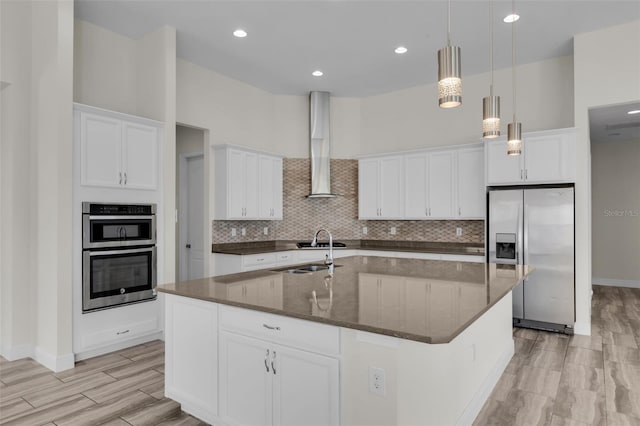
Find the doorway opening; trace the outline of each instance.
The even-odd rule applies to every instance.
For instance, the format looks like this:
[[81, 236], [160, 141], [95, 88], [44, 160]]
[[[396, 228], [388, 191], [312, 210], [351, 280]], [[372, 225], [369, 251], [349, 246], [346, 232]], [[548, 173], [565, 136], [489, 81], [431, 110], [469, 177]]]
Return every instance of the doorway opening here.
[[598, 285], [640, 288], [640, 264], [637, 260], [640, 252], [640, 167], [640, 101], [631, 103], [605, 106], [589, 109], [589, 124], [591, 147], [592, 244], [592, 283]]
[[176, 235], [176, 277], [180, 281], [202, 278], [206, 275], [208, 268], [207, 246], [209, 238], [207, 237], [208, 199], [207, 195], [208, 169], [208, 160], [205, 149], [207, 130], [181, 125], [177, 125], [176, 130], [176, 190], [177, 212]]

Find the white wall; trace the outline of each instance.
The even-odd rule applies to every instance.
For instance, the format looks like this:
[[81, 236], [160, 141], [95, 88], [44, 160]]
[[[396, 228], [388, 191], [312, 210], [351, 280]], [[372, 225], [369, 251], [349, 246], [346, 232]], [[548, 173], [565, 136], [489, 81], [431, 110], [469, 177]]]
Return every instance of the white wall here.
[[62, 0], [45, 2], [2, 2], [3, 76], [16, 81], [2, 92], [3, 115], [2, 148], [3, 169], [2, 190], [2, 261], [12, 266], [2, 270], [2, 354], [10, 358], [31, 356], [53, 370], [59, 370], [73, 366], [71, 304], [71, 173], [73, 46], [73, 1]]
[[[361, 115], [361, 145], [358, 152], [365, 154], [417, 149], [427, 147], [473, 143], [481, 141], [482, 99], [489, 91], [489, 73], [463, 77], [463, 105], [452, 109], [439, 109], [437, 99], [437, 84], [421, 86], [363, 99]], [[524, 132], [573, 126], [573, 57], [562, 57], [549, 60], [517, 66], [517, 119], [522, 123]], [[502, 131], [506, 134], [507, 123], [512, 119], [511, 68], [494, 71], [494, 90], [501, 98]]]
[[601, 282], [615, 283], [619, 280], [640, 287], [640, 263], [637, 258], [640, 251], [640, 166], [640, 140], [591, 144], [592, 172], [592, 257], [594, 284]]
[[578, 129], [576, 156], [577, 175], [575, 196], [576, 202], [576, 332], [583, 334], [590, 334], [590, 309], [592, 266], [591, 257], [591, 163], [588, 112], [588, 108], [636, 101], [640, 100], [640, 32], [640, 20], [629, 23], [574, 36], [574, 101], [575, 125]]

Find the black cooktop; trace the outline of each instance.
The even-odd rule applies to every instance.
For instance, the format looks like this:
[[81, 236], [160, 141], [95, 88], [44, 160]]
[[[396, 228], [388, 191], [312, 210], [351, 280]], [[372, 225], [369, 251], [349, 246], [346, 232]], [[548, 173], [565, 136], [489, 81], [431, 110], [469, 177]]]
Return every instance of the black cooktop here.
[[[317, 242], [317, 245], [314, 247], [312, 247], [311, 242], [298, 242], [297, 245], [298, 248], [328, 248], [330, 243], [326, 242]], [[346, 247], [346, 243], [337, 242], [333, 241], [333, 247], [336, 248], [342, 248]]]

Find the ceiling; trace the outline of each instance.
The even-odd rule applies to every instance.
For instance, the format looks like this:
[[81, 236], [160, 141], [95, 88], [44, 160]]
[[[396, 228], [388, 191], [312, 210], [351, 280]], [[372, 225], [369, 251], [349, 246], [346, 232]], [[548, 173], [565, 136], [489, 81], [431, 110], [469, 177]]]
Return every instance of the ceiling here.
[[640, 111], [640, 102], [630, 103], [589, 109], [590, 140], [593, 143], [620, 142], [633, 141], [640, 143], [640, 113], [630, 115], [628, 112], [633, 110]]
[[[402, 1], [328, 0], [250, 1], [186, 0], [75, 0], [76, 17], [135, 39], [166, 24], [176, 28], [178, 57], [276, 94], [306, 94], [312, 90], [330, 91], [333, 96], [363, 97], [434, 82], [437, 78], [436, 51], [446, 44], [447, 3], [443, 0]], [[514, 6], [521, 18], [516, 24], [517, 63], [526, 63], [572, 54], [572, 35], [640, 19], [640, 2], [636, 0], [518, 0]], [[452, 44], [462, 46], [463, 76], [489, 71], [489, 3], [485, 0], [453, 0], [452, 4], [451, 31]], [[511, 66], [511, 25], [501, 21], [511, 10], [511, 1], [496, 0], [494, 4], [495, 68]], [[247, 38], [239, 39], [231, 34], [237, 27], [248, 31]], [[393, 50], [401, 44], [409, 49], [405, 55], [396, 55]], [[310, 74], [318, 68], [325, 74], [318, 78]]]

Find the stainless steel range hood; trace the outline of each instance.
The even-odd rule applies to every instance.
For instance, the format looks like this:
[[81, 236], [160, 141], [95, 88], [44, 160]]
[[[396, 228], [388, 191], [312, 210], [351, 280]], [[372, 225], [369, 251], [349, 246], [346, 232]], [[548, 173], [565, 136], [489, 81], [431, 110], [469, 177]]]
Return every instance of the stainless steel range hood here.
[[329, 198], [336, 197], [336, 194], [331, 193], [330, 184], [330, 148], [331, 142], [330, 119], [330, 96], [329, 92], [310, 92], [310, 148], [311, 170], [311, 193], [307, 198]]

